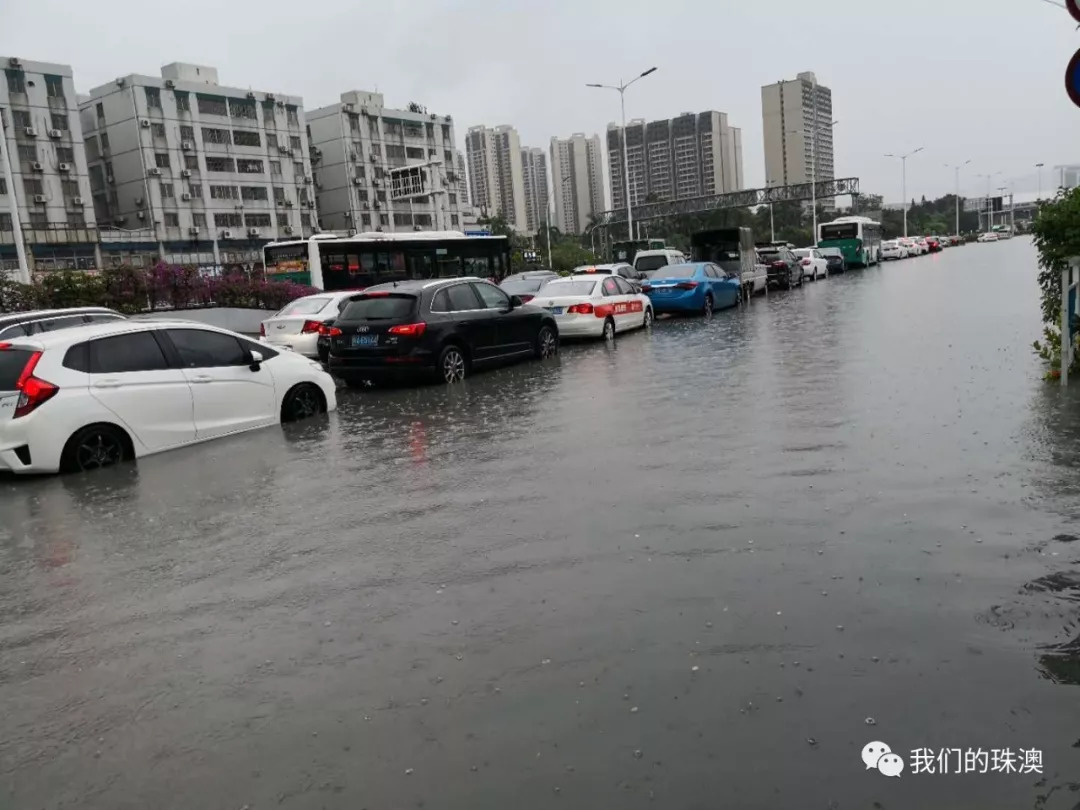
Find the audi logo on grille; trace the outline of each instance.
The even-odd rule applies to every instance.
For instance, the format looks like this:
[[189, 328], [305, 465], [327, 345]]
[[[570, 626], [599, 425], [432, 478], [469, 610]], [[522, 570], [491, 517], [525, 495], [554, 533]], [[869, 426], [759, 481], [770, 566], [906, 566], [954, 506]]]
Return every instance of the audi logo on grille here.
[[356, 330], [360, 333], [365, 333], [369, 332], [370, 328], [371, 327], [365, 326], [361, 326]]

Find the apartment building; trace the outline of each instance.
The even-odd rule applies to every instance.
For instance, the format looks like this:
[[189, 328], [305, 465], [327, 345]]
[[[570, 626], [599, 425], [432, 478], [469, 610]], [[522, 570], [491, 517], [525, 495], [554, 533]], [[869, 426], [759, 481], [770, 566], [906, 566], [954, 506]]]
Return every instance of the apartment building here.
[[525, 200], [526, 225], [528, 232], [535, 233], [546, 223], [552, 220], [549, 211], [549, 188], [547, 168], [547, 157], [542, 149], [526, 147], [521, 150], [522, 172]]
[[[0, 170], [0, 268], [10, 270], [16, 267], [13, 217], [9, 210], [11, 195], [16, 199], [19, 221], [28, 243], [66, 243], [91, 245], [91, 234], [96, 224], [91, 199], [89, 178], [72, 69], [68, 65], [22, 60], [17, 57], [0, 57], [6, 78], [0, 85], [0, 119], [10, 166], [10, 176]], [[84, 253], [84, 266], [92, 267], [93, 247]]]
[[497, 214], [503, 217], [509, 226], [522, 233], [529, 231], [527, 215], [520, 139], [514, 127], [504, 125], [493, 128], [478, 126], [470, 127], [466, 135], [466, 152], [469, 171], [470, 190], [474, 208], [482, 215], [492, 216]]
[[567, 139], [552, 138], [550, 143], [551, 179], [554, 190], [554, 224], [563, 233], [581, 234], [588, 227], [591, 215], [596, 215], [605, 210], [605, 201], [601, 144], [598, 134], [587, 138], [583, 133], [576, 133]]
[[[404, 109], [387, 108], [382, 93], [354, 90], [340, 94], [340, 102], [308, 112], [307, 119], [313, 154], [318, 207], [322, 228], [335, 231], [453, 230], [461, 226], [461, 186], [464, 180], [458, 169], [452, 116], [431, 113], [416, 103]], [[412, 167], [408, 182], [402, 182], [402, 167]]]
[[[763, 128], [767, 184], [771, 186], [808, 183], [814, 178], [818, 182], [835, 179], [833, 134], [831, 124], [833, 117], [831, 90], [817, 82], [814, 72], [802, 72], [793, 80], [782, 81], [761, 87]], [[835, 210], [835, 200], [823, 199], [819, 204], [827, 210]]]
[[626, 207], [626, 194], [622, 147], [625, 136], [631, 199], [635, 206], [648, 201], [674, 200], [732, 192], [743, 189], [741, 130], [729, 125], [726, 112], [707, 111], [699, 113], [684, 113], [674, 118], [649, 122], [639, 119], [629, 122], [624, 133], [622, 127], [609, 123], [607, 134], [609, 168], [613, 208]]
[[311, 235], [318, 224], [302, 98], [220, 85], [216, 68], [176, 62], [161, 68], [160, 78], [133, 74], [93, 89], [79, 101], [94, 210], [99, 222], [126, 229], [149, 228], [160, 242], [163, 257], [187, 251], [204, 256], [211, 245], [215, 261], [258, 260], [259, 247], [267, 241]]

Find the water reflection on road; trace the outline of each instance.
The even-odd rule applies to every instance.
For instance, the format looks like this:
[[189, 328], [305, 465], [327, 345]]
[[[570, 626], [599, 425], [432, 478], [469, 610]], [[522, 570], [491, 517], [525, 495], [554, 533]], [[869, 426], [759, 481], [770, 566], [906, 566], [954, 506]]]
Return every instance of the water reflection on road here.
[[[607, 345], [569, 345], [559, 360], [480, 375], [463, 387], [341, 393], [341, 411], [320, 423], [271, 430], [146, 460], [135, 467], [82, 478], [0, 482], [0, 688], [6, 727], [0, 746], [4, 806], [393, 808], [606, 807], [1051, 807], [1076, 795], [1067, 780], [1080, 772], [1078, 697], [1080, 543], [1073, 542], [1080, 446], [1080, 395], [1044, 386], [1029, 346], [1039, 331], [1033, 249], [1015, 238], [842, 276], [705, 320], [673, 320]], [[1047, 774], [885, 778], [860, 763], [860, 749], [873, 738], [902, 752], [921, 747], [1043, 748]]]

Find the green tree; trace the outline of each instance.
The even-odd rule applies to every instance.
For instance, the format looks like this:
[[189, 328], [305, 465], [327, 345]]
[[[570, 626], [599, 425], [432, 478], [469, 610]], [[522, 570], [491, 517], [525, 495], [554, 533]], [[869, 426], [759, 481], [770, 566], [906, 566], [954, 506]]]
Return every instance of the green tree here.
[[1070, 190], [1060, 190], [1054, 199], [1041, 206], [1031, 228], [1039, 255], [1040, 270], [1037, 277], [1041, 292], [1041, 308], [1044, 325], [1044, 342], [1035, 341], [1033, 347], [1048, 365], [1048, 378], [1060, 374], [1061, 346], [1061, 274], [1068, 266], [1070, 258], [1080, 256], [1080, 188]]

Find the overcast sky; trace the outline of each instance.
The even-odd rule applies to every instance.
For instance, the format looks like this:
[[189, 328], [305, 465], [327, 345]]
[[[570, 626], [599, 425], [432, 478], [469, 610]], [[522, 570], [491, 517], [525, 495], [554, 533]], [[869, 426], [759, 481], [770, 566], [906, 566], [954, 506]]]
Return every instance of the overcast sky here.
[[1044, 182], [1049, 187], [1053, 164], [1080, 162], [1080, 112], [1064, 92], [1064, 70], [1080, 40], [1066, 11], [1041, 0], [907, 0], [897, 3], [844, 0], [759, 0], [755, 2], [691, 0], [551, 0], [532, 4], [515, 0], [390, 0], [386, 2], [253, 0], [156, 2], [144, 0], [0, 0], [0, 54], [71, 64], [80, 93], [126, 73], [158, 74], [161, 65], [178, 60], [216, 66], [225, 85], [302, 95], [308, 109], [332, 103], [347, 89], [379, 89], [389, 106], [403, 107], [412, 99], [455, 118], [459, 148], [468, 125], [514, 124], [525, 145], [547, 147], [550, 136], [603, 132], [620, 115], [617, 93], [584, 88], [586, 82], [616, 83], [654, 65], [659, 69], [627, 92], [627, 117], [653, 119], [712, 108], [728, 113], [731, 125], [742, 127], [745, 183], [754, 188], [764, 181], [760, 87], [808, 69], [833, 90], [837, 177], [858, 176], [864, 192], [883, 193], [889, 202], [900, 198], [900, 166], [882, 153], [926, 149], [908, 161], [908, 196], [933, 196], [953, 190], [953, 173], [942, 164], [972, 159], [962, 178], [962, 194], [986, 193], [986, 181], [976, 174], [1002, 172], [994, 186], [1013, 180], [1017, 192], [1036, 190], [1035, 162], [1046, 163]]

